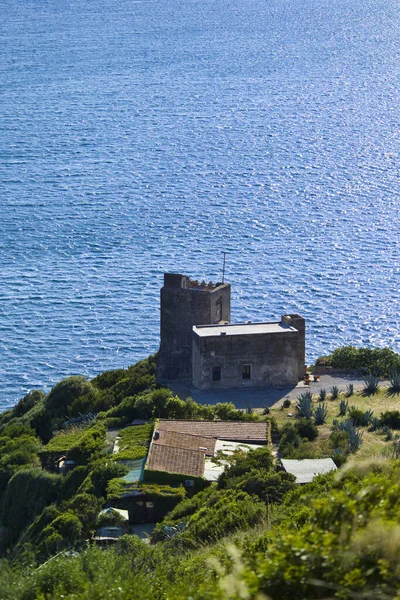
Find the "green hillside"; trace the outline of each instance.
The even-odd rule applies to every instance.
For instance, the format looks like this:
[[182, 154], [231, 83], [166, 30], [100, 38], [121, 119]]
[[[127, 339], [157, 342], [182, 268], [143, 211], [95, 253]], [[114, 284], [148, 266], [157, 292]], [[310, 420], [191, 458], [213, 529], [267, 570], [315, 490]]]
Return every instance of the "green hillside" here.
[[[399, 548], [400, 496], [400, 437], [399, 391], [395, 385], [340, 393], [328, 389], [325, 396], [306, 394], [289, 406], [262, 411], [239, 411], [232, 405], [200, 406], [190, 399], [181, 401], [169, 390], [156, 387], [154, 356], [131, 367], [103, 373], [91, 381], [75, 376], [59, 382], [47, 395], [35, 390], [22, 399], [15, 408], [0, 415], [0, 599], [172, 599], [230, 599], [372, 598], [400, 598]], [[132, 461], [144, 459], [152, 432], [152, 421], [159, 418], [242, 420], [265, 420], [271, 429], [271, 444], [249, 453], [238, 452], [230, 458], [221, 479], [191, 497], [171, 479], [170, 485], [148, 482], [140, 484], [124, 479]], [[126, 490], [145, 495], [154, 505], [158, 523], [148, 541], [131, 534], [123, 535], [115, 545], [101, 549], [94, 542], [95, 531], [101, 526], [99, 514], [103, 506], [125, 498]], [[340, 469], [301, 487], [295, 484], [294, 477], [279, 469], [272, 453], [277, 451], [285, 458], [332, 457]], [[147, 425], [130, 426], [132, 419], [147, 419]], [[59, 465], [66, 462], [74, 467], [62, 473]], [[119, 440], [118, 452], [112, 452], [116, 435]]]

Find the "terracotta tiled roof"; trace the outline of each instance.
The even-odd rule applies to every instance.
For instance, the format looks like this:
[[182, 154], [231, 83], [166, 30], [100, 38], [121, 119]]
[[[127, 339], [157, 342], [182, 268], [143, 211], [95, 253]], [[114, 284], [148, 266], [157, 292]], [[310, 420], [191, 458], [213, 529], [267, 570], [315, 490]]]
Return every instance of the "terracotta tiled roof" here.
[[160, 445], [164, 445], [177, 448], [182, 448], [196, 450], [202, 449], [205, 454], [210, 455], [214, 454], [216, 439], [212, 437], [207, 437], [193, 434], [183, 433], [176, 431], [170, 431], [163, 428], [158, 430], [159, 432], [159, 437], [153, 436], [153, 444]]
[[146, 469], [176, 473], [201, 477], [203, 476], [204, 472], [205, 452], [191, 449], [173, 447], [152, 442], [146, 465]]
[[172, 432], [179, 432], [187, 434], [202, 436], [208, 436], [219, 439], [236, 441], [261, 442], [266, 443], [266, 424], [262, 422], [219, 421], [204, 421], [174, 420], [160, 420], [158, 428], [161, 437], [163, 432], [167, 431]]

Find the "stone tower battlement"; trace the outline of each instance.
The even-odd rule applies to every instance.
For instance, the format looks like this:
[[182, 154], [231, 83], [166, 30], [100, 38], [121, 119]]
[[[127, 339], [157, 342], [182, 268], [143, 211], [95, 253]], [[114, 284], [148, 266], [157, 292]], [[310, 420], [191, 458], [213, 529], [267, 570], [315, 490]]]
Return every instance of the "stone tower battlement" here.
[[161, 312], [160, 319], [160, 348], [157, 361], [156, 376], [158, 381], [169, 381], [190, 380], [192, 376], [192, 328], [196, 325], [210, 325], [222, 322], [230, 322], [230, 284], [226, 283], [198, 282], [183, 274], [164, 273], [164, 285], [161, 290], [160, 299]]

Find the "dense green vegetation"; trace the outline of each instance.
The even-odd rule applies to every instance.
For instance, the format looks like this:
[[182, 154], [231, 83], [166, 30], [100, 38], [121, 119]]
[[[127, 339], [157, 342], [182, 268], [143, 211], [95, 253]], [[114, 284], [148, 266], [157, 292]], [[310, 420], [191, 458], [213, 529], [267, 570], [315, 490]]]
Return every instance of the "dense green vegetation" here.
[[[323, 598], [400, 598], [400, 577], [398, 524], [400, 517], [400, 441], [396, 432], [400, 427], [397, 392], [392, 388], [376, 390], [371, 396], [355, 389], [321, 398], [310, 394], [298, 399], [295, 415], [275, 408], [266, 416], [250, 411], [240, 411], [228, 403], [200, 407], [191, 399], [183, 400], [155, 385], [154, 356], [131, 367], [107, 372], [90, 381], [74, 376], [59, 382], [48, 395], [35, 391], [24, 397], [15, 408], [0, 415], [0, 572], [0, 600], [100, 599], [148, 599], [239, 600]], [[152, 480], [139, 484], [122, 479], [128, 468], [121, 462], [145, 457], [156, 418], [269, 420], [273, 443], [282, 457], [297, 458], [332, 456], [341, 471], [317, 478], [307, 486], [297, 487], [293, 477], [278, 468], [269, 447], [222, 457], [227, 467], [217, 482], [188, 497], [179, 477], [155, 472]], [[157, 524], [148, 545], [134, 535], [124, 535], [115, 546], [102, 550], [90, 544], [97, 527], [102, 523], [100, 511], [106, 505], [129, 502], [129, 492], [139, 493], [153, 505]], [[75, 468], [65, 475], [58, 473], [57, 461], [62, 457], [74, 461]], [[147, 425], [130, 426], [134, 418], [150, 419]], [[119, 453], [112, 454], [113, 442], [118, 435]]]
[[120, 430], [118, 441], [118, 452], [114, 454], [113, 458], [116, 460], [129, 460], [145, 458], [147, 455], [148, 450], [153, 429], [153, 426], [150, 422], [149, 424], [127, 427]]
[[330, 355], [318, 358], [316, 362], [316, 366], [331, 366], [338, 369], [352, 369], [363, 370], [366, 372], [370, 372], [383, 377], [390, 377], [394, 370], [400, 372], [400, 355], [389, 348], [376, 348], [374, 349], [365, 347], [359, 348], [352, 346], [346, 346], [334, 350]]

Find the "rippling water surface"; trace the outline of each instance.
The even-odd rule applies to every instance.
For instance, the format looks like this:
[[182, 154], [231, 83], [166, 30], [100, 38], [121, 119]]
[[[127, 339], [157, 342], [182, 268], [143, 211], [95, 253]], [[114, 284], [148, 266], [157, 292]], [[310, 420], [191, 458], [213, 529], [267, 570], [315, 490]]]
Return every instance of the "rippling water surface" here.
[[214, 281], [221, 278], [222, 251], [228, 251], [226, 274], [232, 285], [233, 320], [273, 320], [286, 311], [301, 312], [308, 320], [308, 361], [344, 343], [390, 346], [400, 352], [399, 321], [399, 114], [400, 16], [395, 0], [228, 0], [84, 0], [0, 0], [2, 18], [0, 26], [0, 211], [0, 409], [11, 405], [30, 388], [47, 388], [66, 375], [80, 373], [91, 376], [103, 370], [130, 364], [158, 349], [159, 299], [163, 271], [177, 271]]

